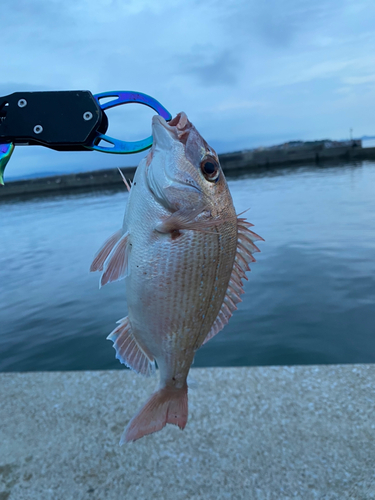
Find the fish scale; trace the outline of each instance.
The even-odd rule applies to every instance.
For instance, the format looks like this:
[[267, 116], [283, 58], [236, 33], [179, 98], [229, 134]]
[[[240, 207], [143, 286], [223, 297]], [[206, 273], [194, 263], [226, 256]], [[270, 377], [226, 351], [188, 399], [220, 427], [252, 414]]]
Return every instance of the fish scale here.
[[[129, 275], [126, 279], [127, 295], [138, 298], [133, 305], [133, 299], [128, 300], [129, 319], [132, 325], [135, 338], [148, 341], [159, 345], [159, 339], [163, 342], [161, 349], [155, 348], [153, 352], [159, 365], [164, 365], [171, 356], [174, 361], [172, 376], [181, 375], [178, 371], [183, 362], [179, 357], [180, 352], [186, 358], [186, 352], [190, 351], [189, 359], [201, 345], [219, 311], [228, 283], [233, 263], [236, 244], [236, 231], [231, 224], [225, 224], [219, 233], [223, 240], [227, 240], [228, 251], [222, 251], [222, 244], [217, 234], [207, 234], [194, 231], [187, 231], [174, 241], [169, 235], [155, 234], [155, 217], [166, 218], [171, 214], [161, 207], [155, 207], [153, 199], [145, 203], [148, 192], [145, 175], [145, 165], [140, 164], [135, 178], [136, 184], [132, 189], [129, 200], [128, 213], [136, 214], [130, 220], [126, 217], [126, 226], [130, 233], [132, 246], [129, 263]], [[145, 213], [153, 213], [153, 217], [140, 226], [137, 221], [142, 219]], [[138, 325], [136, 318], [142, 314], [139, 307], [140, 301], [145, 309], [142, 315], [142, 323]], [[145, 271], [147, 281], [156, 281], [152, 285], [145, 288]], [[152, 261], [151, 279], [147, 264]], [[215, 294], [214, 287], [219, 288]], [[162, 293], [154, 292], [160, 289]], [[148, 243], [152, 239], [152, 245]]]

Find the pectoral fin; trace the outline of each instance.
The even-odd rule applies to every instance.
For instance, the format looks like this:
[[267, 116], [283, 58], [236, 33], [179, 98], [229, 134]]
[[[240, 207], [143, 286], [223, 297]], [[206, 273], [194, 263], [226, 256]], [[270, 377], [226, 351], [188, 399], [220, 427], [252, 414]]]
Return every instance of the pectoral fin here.
[[211, 233], [210, 229], [221, 224], [226, 221], [222, 219], [205, 218], [197, 219], [197, 217], [205, 212], [206, 208], [201, 206], [196, 208], [186, 208], [178, 210], [165, 220], [157, 225], [155, 229], [161, 233], [170, 233], [181, 230], [193, 230]]

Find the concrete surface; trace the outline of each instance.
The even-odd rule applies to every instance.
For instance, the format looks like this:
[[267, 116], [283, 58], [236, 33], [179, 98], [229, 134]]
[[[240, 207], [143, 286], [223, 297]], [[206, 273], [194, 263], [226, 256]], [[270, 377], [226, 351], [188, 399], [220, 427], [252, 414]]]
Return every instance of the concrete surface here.
[[0, 500], [21, 500], [204, 499], [364, 499], [375, 499], [375, 365], [195, 369], [192, 374], [198, 385], [189, 392], [190, 417], [186, 429], [182, 432], [174, 426], [168, 426], [162, 431], [121, 448], [118, 444], [124, 426], [153, 389], [156, 381], [137, 376], [130, 371], [0, 374]]

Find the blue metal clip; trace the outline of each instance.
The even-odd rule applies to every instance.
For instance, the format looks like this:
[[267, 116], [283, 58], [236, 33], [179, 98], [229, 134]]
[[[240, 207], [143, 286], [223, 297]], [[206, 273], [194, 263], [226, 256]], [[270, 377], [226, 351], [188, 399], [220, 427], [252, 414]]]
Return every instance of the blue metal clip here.
[[[94, 95], [94, 97], [103, 111], [119, 105], [131, 103], [139, 103], [152, 108], [167, 121], [170, 121], [172, 118], [171, 114], [156, 100], [150, 96], [142, 93], [129, 91], [113, 91]], [[152, 136], [139, 141], [129, 142], [115, 139], [104, 134], [98, 133], [91, 146], [87, 146], [89, 149], [107, 153], [120, 154], [129, 154], [143, 151], [151, 147], [153, 140]], [[115, 98], [112, 100], [101, 104], [99, 99], [109, 98], [111, 97]], [[113, 146], [106, 147], [101, 145], [99, 146], [100, 141], [105, 141]]]
[[4, 185], [3, 175], [4, 173], [5, 168], [13, 152], [14, 148], [14, 144], [12, 143], [7, 143], [5, 144], [0, 144], [0, 185]]

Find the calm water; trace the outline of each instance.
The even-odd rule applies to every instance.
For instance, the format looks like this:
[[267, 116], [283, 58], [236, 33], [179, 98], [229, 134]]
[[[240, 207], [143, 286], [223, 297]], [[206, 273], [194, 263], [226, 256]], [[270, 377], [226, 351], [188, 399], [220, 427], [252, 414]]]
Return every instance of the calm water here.
[[[280, 169], [228, 180], [238, 213], [251, 207], [247, 215], [258, 233], [265, 238], [246, 284], [244, 300], [225, 329], [198, 351], [194, 366], [219, 366], [324, 363], [375, 362], [375, 162], [362, 162], [333, 166]], [[117, 320], [127, 314], [123, 281], [98, 289], [98, 274], [89, 274], [88, 269], [94, 253], [106, 238], [120, 227], [127, 198], [125, 191], [117, 191], [7, 201], [0, 204], [0, 370], [7, 371], [99, 369], [122, 368], [115, 358], [112, 343], [105, 340]]]

